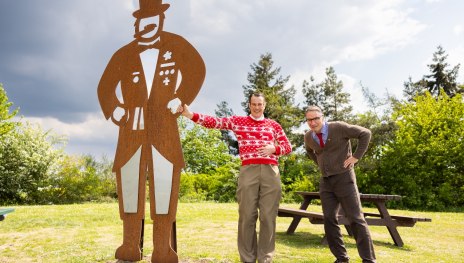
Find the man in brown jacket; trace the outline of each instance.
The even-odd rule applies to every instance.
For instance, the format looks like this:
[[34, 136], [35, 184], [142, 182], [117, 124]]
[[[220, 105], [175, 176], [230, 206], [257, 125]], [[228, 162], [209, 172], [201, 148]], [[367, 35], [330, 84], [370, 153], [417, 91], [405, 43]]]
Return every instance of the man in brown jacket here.
[[[349, 262], [349, 258], [341, 234], [337, 219], [337, 213], [341, 206], [350, 221], [350, 225], [357, 244], [358, 252], [363, 262], [376, 262], [373, 245], [368, 226], [364, 218], [360, 201], [359, 193], [356, 182], [356, 178], [353, 167], [363, 155], [366, 151], [371, 137], [371, 133], [368, 129], [358, 126], [348, 124], [344, 122], [325, 122], [320, 108], [316, 106], [310, 106], [306, 111], [306, 119], [310, 130], [305, 135], [305, 145], [308, 156], [318, 164], [322, 174], [320, 181], [320, 194], [324, 218], [324, 228], [331, 253], [338, 259], [334, 262]], [[352, 153], [350, 139], [358, 139], [358, 146], [354, 153]]]

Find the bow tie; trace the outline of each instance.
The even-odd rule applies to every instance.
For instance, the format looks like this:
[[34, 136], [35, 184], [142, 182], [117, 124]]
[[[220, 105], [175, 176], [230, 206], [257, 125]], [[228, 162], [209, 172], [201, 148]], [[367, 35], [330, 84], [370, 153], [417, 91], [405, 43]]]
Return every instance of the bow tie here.
[[154, 48], [159, 49], [160, 43], [161, 42], [157, 41], [155, 43], [147, 45], [139, 44], [139, 47], [144, 51], [148, 49], [150, 49]]

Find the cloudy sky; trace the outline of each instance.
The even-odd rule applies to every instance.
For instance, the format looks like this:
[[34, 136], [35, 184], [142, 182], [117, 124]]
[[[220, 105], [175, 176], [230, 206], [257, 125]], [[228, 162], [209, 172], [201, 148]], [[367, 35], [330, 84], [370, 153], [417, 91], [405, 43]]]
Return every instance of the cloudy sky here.
[[[325, 67], [333, 66], [346, 91], [350, 93], [353, 106], [358, 112], [365, 109], [361, 93], [360, 82], [381, 98], [387, 91], [398, 96], [402, 95], [403, 84], [410, 76], [416, 81], [429, 72], [427, 67], [438, 45], [442, 45], [449, 56], [448, 61], [451, 65], [464, 64], [464, 20], [462, 16], [464, 0], [330, 0], [326, 1], [304, 0], [163, 0], [171, 5], [166, 12], [165, 30], [181, 35], [196, 47], [205, 61], [207, 73], [204, 85], [191, 108], [196, 111], [213, 114], [218, 102], [227, 101], [236, 114], [244, 114], [240, 104], [244, 100], [242, 86], [248, 84], [246, 79], [251, 64], [256, 63], [261, 55], [270, 52], [282, 75], [290, 77], [289, 85], [300, 91], [302, 82], [314, 76], [319, 83], [323, 80]], [[138, 8], [138, 0], [0, 0], [0, 80], [10, 99], [26, 119], [40, 124], [45, 129], [67, 136], [69, 141], [65, 151], [74, 154], [91, 154], [96, 157], [113, 155], [117, 137], [117, 129], [111, 122], [105, 120], [99, 106], [96, 94], [97, 85], [109, 59], [116, 50], [132, 40], [134, 19], [131, 13]], [[458, 81], [463, 82], [462, 69]], [[303, 101], [299, 91], [297, 101]]]

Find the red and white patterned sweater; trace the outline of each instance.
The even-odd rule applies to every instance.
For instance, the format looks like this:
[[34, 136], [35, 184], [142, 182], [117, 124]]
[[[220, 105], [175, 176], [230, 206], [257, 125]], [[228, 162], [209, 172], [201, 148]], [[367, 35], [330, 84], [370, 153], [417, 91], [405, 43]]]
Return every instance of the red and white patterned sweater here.
[[[249, 116], [234, 116], [223, 118], [219, 118], [201, 114], [195, 113], [191, 120], [207, 128], [227, 130], [233, 131], [238, 141], [239, 149], [239, 155], [242, 162], [242, 166], [252, 164], [278, 164], [278, 156], [288, 154], [293, 150], [281, 126], [276, 122], [270, 119], [255, 120]], [[274, 144], [276, 149], [275, 153], [269, 156], [264, 156], [258, 153], [257, 148], [267, 145]]]

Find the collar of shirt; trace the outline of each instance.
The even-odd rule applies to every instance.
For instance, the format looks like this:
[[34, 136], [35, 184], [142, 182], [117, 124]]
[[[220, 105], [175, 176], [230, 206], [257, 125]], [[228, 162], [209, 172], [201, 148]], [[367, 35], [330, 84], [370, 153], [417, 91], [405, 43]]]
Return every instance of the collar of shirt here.
[[250, 116], [253, 120], [257, 121], [261, 121], [265, 119], [264, 115], [260, 115], [262, 116], [258, 118], [253, 117], [250, 113], [249, 118]]
[[[322, 127], [321, 130], [322, 135], [324, 143], [325, 144], [327, 140], [328, 136], [328, 126], [327, 122], [324, 122]], [[319, 143], [319, 140], [316, 134], [316, 132], [312, 131], [312, 136], [315, 141]]]

